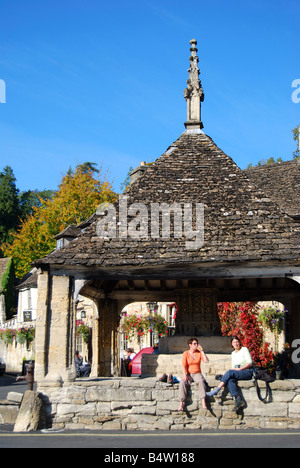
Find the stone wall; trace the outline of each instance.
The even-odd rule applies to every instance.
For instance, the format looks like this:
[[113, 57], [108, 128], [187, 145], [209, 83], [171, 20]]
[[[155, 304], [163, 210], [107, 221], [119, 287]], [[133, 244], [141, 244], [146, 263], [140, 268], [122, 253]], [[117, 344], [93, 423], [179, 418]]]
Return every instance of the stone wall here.
[[14, 392], [10, 392], [5, 400], [0, 400], [0, 425], [14, 425], [16, 422], [23, 396], [22, 394]]
[[[169, 355], [161, 354], [155, 355], [143, 354], [141, 364], [142, 375], [145, 377], [161, 377], [164, 373], [168, 374], [173, 374], [173, 376], [180, 377], [182, 376], [182, 354], [177, 354]], [[202, 372], [206, 378], [220, 374], [223, 374], [231, 368], [231, 356], [220, 354], [208, 354], [209, 364], [201, 363], [201, 368]]]
[[[300, 429], [300, 380], [277, 381], [271, 384], [272, 394], [272, 402], [265, 404], [258, 400], [253, 382], [241, 382], [241, 390], [248, 406], [238, 416], [234, 410], [234, 401], [230, 396], [220, 397], [211, 400], [209, 410], [205, 412], [198, 400], [197, 386], [192, 385], [186, 412], [177, 413], [179, 384], [173, 385], [159, 382], [153, 378], [107, 378], [105, 379], [79, 379], [59, 387], [50, 387], [40, 385], [39, 390], [43, 395], [49, 420], [53, 428], [107, 430], [187, 430], [261, 428], [285, 429], [290, 428]], [[208, 384], [214, 386], [218, 383], [213, 379], [209, 379]], [[262, 394], [264, 388], [262, 382]]]
[[16, 372], [21, 374], [23, 365], [23, 360], [35, 360], [35, 342], [31, 343], [30, 350], [27, 350], [26, 344], [20, 344], [15, 341], [11, 344], [7, 345], [0, 339], [0, 356], [5, 363], [7, 372]]

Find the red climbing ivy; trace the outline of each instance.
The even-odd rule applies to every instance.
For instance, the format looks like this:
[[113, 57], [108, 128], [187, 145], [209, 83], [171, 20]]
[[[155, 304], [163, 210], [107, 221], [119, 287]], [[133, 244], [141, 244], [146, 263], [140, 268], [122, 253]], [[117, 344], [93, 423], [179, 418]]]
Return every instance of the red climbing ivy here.
[[238, 336], [242, 343], [242, 345], [248, 348], [251, 354], [253, 360], [256, 365], [260, 365], [265, 367], [273, 364], [274, 356], [270, 349], [268, 343], [264, 343], [263, 336], [263, 331], [258, 320], [258, 315], [259, 311], [256, 302], [232, 303], [227, 302], [218, 304], [218, 311], [221, 323], [221, 328], [223, 336]]

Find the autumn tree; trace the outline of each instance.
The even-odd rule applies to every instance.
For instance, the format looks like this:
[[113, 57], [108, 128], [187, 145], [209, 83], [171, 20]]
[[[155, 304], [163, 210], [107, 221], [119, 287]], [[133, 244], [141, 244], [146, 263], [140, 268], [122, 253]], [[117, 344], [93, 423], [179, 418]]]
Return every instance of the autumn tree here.
[[14, 240], [12, 245], [7, 245], [2, 246], [5, 256], [13, 257], [16, 270], [16, 276], [20, 278], [27, 274], [33, 261], [46, 255], [54, 249], [55, 243], [53, 237], [71, 224], [78, 224], [92, 215], [96, 210], [99, 204], [106, 202], [113, 202], [116, 198], [116, 194], [112, 189], [112, 187], [100, 170], [95, 170], [95, 165], [89, 162], [88, 164], [78, 165], [75, 170], [69, 170], [66, 176], [64, 176], [58, 189], [51, 198], [44, 200], [40, 198], [40, 206], [34, 208], [34, 212], [25, 219], [17, 233], [13, 235]]
[[40, 220], [47, 225], [49, 233], [53, 236], [57, 234], [71, 224], [78, 224], [86, 219], [94, 213], [99, 204], [106, 202], [111, 202], [116, 199], [116, 195], [113, 191], [111, 185], [102, 174], [99, 170], [87, 165], [91, 165], [93, 163], [87, 163], [77, 166], [75, 171], [68, 171], [67, 175], [63, 178], [58, 190], [52, 199], [46, 200], [40, 210]]
[[[39, 190], [31, 190], [20, 192], [16, 184], [16, 179], [13, 170], [10, 166], [6, 166], [0, 173], [0, 246], [4, 243], [12, 243], [14, 239], [13, 234], [17, 232], [21, 224], [29, 215], [33, 214], [35, 208], [41, 206], [40, 200], [50, 198], [53, 196], [54, 192], [51, 190], [37, 191]], [[0, 247], [0, 257], [4, 256]]]

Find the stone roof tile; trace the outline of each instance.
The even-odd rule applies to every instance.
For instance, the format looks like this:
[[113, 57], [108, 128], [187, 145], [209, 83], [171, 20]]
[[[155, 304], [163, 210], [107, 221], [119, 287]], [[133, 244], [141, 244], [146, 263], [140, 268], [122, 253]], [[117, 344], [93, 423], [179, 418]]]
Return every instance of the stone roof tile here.
[[[172, 225], [169, 239], [157, 238], [140, 239], [115, 237], [107, 239], [99, 238], [97, 234], [97, 222], [104, 218], [99, 217], [76, 239], [64, 248], [51, 254], [34, 264], [39, 265], [55, 265], [95, 267], [157, 266], [162, 265], [211, 262], [218, 263], [255, 261], [260, 263], [290, 261], [300, 264], [300, 227], [273, 202], [268, 194], [255, 185], [247, 176], [211, 139], [201, 131], [188, 130], [181, 135], [153, 165], [148, 168], [144, 175], [133, 183], [125, 194], [128, 198], [128, 208], [134, 203], [142, 203], [146, 206], [150, 221], [152, 203], [181, 204], [193, 204], [193, 226], [195, 230], [196, 214], [196, 203], [204, 205], [204, 245], [199, 249], [192, 250], [186, 248], [187, 238], [174, 238], [174, 226]], [[120, 206], [120, 198], [114, 205], [117, 215], [117, 223]]]

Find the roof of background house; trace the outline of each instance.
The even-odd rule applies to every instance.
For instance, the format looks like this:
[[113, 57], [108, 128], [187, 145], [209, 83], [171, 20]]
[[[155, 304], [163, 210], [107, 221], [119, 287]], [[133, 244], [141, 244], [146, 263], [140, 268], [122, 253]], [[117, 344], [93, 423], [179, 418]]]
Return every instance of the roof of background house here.
[[279, 163], [269, 164], [253, 167], [245, 170], [245, 173], [249, 178], [252, 181], [269, 196], [272, 200], [276, 202], [282, 211], [292, 217], [299, 218], [300, 216], [300, 161], [296, 160]]
[[52, 238], [58, 240], [62, 238], [75, 238], [81, 233], [81, 229], [76, 225], [72, 224], [65, 229], [61, 232]]
[[28, 274], [24, 276], [21, 282], [16, 288], [18, 290], [34, 288], [37, 288], [38, 280], [38, 273], [37, 268], [33, 268]]

